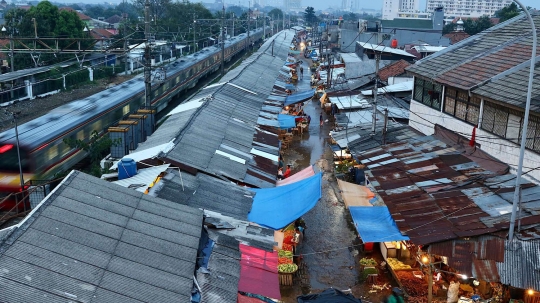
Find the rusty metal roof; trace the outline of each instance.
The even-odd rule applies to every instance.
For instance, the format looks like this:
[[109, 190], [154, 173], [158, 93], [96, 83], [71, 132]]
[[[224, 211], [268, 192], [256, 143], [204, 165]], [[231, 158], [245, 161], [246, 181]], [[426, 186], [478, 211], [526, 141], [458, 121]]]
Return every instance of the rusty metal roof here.
[[505, 253], [504, 262], [498, 262], [496, 265], [500, 275], [501, 283], [524, 289], [533, 289], [539, 292], [540, 288], [540, 254], [538, 253], [540, 250], [540, 240], [532, 240], [530, 241], [516, 241], [510, 244], [506, 240], [505, 247]]
[[[370, 182], [389, 209], [401, 232], [409, 236], [414, 244], [425, 245], [444, 241], [481, 236], [508, 229], [512, 198], [512, 194], [506, 187], [514, 177], [510, 175], [500, 176], [508, 171], [508, 166], [491, 157], [480, 150], [471, 151], [456, 144], [457, 136], [441, 128], [432, 136], [413, 136], [385, 145], [365, 151], [356, 150], [352, 153], [367, 167]], [[540, 193], [540, 188], [530, 184], [524, 184], [524, 190], [527, 194], [523, 198], [522, 227], [540, 222], [540, 216], [537, 211], [540, 203], [535, 193]], [[474, 248], [475, 255], [461, 254], [457, 256], [453, 254], [455, 265], [468, 272], [472, 272], [471, 264], [473, 259], [501, 261], [502, 255], [499, 250], [491, 250], [478, 243]], [[521, 236], [529, 239], [537, 237], [539, 231], [529, 227]]]

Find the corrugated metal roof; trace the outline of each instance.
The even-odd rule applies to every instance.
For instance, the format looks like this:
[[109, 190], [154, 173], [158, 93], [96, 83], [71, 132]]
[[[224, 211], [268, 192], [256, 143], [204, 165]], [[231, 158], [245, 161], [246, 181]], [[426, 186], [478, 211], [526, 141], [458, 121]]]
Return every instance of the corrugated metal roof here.
[[156, 198], [77, 172], [73, 171], [37, 209], [21, 223], [17, 230], [0, 246], [0, 284], [2, 288], [0, 301], [11, 302], [62, 302], [74, 300], [85, 302], [186, 302], [190, 300], [199, 241], [202, 231], [203, 211]]
[[540, 240], [533, 240], [529, 241], [516, 241], [511, 244], [507, 241], [505, 243], [505, 255], [503, 263], [499, 262], [496, 264], [500, 275], [501, 283], [507, 285], [511, 285], [517, 288], [540, 290], [540, 254], [538, 253], [540, 250]]
[[194, 176], [185, 172], [180, 173], [177, 169], [169, 169], [167, 175], [161, 180], [162, 185], [150, 194], [172, 201], [195, 208], [209, 210], [239, 220], [247, 220], [247, 216], [251, 208], [253, 201], [253, 193], [238, 185], [211, 177], [207, 175], [201, 174]]
[[403, 50], [398, 49], [384, 46], [384, 45], [371, 44], [371, 43], [357, 41], [358, 45], [365, 49], [373, 50], [377, 52], [385, 53], [389, 53], [403, 56], [408, 57], [415, 57], [415, 56]]
[[163, 165], [141, 169], [138, 170], [136, 175], [132, 177], [120, 180], [114, 181], [112, 183], [119, 185], [123, 187], [134, 189], [140, 192], [144, 193], [151, 185], [157, 178], [160, 174], [166, 170], [171, 165], [169, 164]]

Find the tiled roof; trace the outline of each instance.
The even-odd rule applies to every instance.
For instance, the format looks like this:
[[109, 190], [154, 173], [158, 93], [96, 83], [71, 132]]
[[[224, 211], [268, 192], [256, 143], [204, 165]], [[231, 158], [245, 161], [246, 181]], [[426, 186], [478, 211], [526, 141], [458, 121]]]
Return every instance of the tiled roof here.
[[450, 38], [451, 44], [455, 44], [471, 36], [467, 33], [463, 31], [455, 31], [444, 35], [444, 37]]
[[396, 19], [392, 20], [382, 20], [382, 27], [385, 28], [392, 28], [413, 29], [433, 29], [433, 24], [432, 20], [414, 19]]
[[84, 302], [186, 302], [190, 300], [204, 215], [201, 210], [142, 194], [79, 172], [73, 171], [21, 224], [0, 246], [0, 302], [63, 302], [73, 300]]
[[83, 21], [87, 21], [92, 19], [92, 18], [84, 14], [77, 11], [70, 7], [62, 7], [58, 9], [60, 10], [71, 11], [76, 13], [79, 18]]
[[[493, 77], [510, 69], [530, 59], [532, 40], [530, 26], [523, 14], [515, 18], [494, 26], [483, 32], [471, 37], [423, 59], [410, 66], [407, 71], [442, 84], [466, 90], [470, 90], [482, 85]], [[540, 14], [533, 15], [535, 22], [540, 23]]]
[[99, 28], [95, 28], [91, 30], [91, 35], [96, 39], [111, 38], [114, 34], [107, 30], [108, 29]]
[[122, 17], [117, 15], [114, 15], [110, 17], [105, 20], [105, 22], [112, 24], [119, 23], [122, 19]]
[[380, 80], [385, 82], [387, 81], [389, 77], [397, 76], [405, 73], [405, 68], [411, 65], [410, 63], [404, 60], [400, 60], [386, 66], [379, 70], [379, 76]]

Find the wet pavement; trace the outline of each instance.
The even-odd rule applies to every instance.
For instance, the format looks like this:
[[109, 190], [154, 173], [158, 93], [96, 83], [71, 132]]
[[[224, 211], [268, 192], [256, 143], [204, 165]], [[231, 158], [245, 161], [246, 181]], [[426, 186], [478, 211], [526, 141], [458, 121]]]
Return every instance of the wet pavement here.
[[[309, 132], [294, 136], [291, 146], [283, 152], [285, 164], [292, 164], [292, 174], [310, 165], [315, 165], [316, 169], [323, 171], [322, 198], [313, 209], [303, 216], [306, 223], [305, 237], [297, 249], [303, 258], [303, 263], [298, 272], [293, 286], [281, 286], [282, 302], [295, 302], [298, 295], [320, 292], [329, 287], [352, 292], [357, 298], [361, 298], [365, 302], [381, 302], [383, 297], [389, 294], [390, 287], [381, 291], [372, 289], [372, 285], [365, 282], [361, 276], [358, 263], [359, 259], [365, 256], [350, 215], [343, 203], [334, 173], [332, 152], [329, 147], [329, 132], [331, 131], [332, 117], [323, 112], [319, 102], [315, 100], [305, 104], [304, 112], [312, 118], [309, 128]], [[309, 84], [309, 69], [304, 62], [304, 80], [299, 80], [298, 91], [304, 91], [311, 88]], [[391, 276], [383, 272], [379, 276], [379, 285], [390, 284]], [[377, 250], [369, 255], [379, 261], [383, 258]], [[323, 126], [319, 126], [319, 117], [322, 112], [325, 122]]]

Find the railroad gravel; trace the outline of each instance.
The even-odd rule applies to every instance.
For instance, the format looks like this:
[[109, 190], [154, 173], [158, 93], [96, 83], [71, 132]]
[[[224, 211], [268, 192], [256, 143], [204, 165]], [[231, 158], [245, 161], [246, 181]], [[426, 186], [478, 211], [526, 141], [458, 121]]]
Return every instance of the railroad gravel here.
[[101, 79], [91, 83], [85, 83], [74, 89], [66, 90], [56, 94], [41, 98], [36, 98], [32, 100], [24, 100], [4, 107], [0, 107], [0, 133], [15, 126], [10, 113], [13, 112], [20, 112], [18, 119], [19, 125], [41, 116], [58, 107], [69, 102], [87, 97], [97, 93], [117, 84], [128, 80], [132, 77], [131, 75], [125, 76], [118, 75], [110, 79]]

